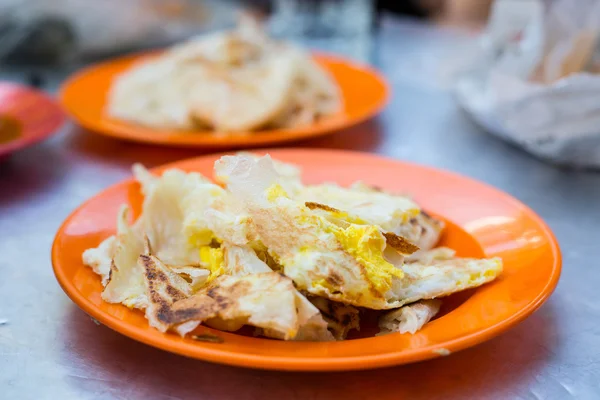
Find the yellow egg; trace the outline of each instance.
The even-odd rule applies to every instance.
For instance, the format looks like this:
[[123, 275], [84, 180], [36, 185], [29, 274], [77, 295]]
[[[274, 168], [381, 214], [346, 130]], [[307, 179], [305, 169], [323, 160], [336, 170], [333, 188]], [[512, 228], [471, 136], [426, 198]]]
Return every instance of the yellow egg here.
[[188, 242], [191, 246], [199, 248], [208, 244], [215, 238], [213, 232], [209, 229], [199, 229], [188, 235]]
[[356, 216], [352, 216], [346, 212], [337, 210], [335, 211], [330, 213], [333, 217], [344, 220], [344, 221], [355, 224], [364, 225], [369, 224], [366, 221]]
[[333, 292], [337, 290], [336, 288], [325, 279], [323, 278], [324, 279], [320, 279], [314, 280], [311, 284], [313, 288], [320, 287], [324, 288], [331, 292]]
[[331, 224], [325, 229], [333, 233], [345, 251], [354, 257], [365, 269], [366, 278], [371, 282], [379, 293], [383, 294], [391, 289], [393, 277], [402, 278], [403, 274], [401, 270], [390, 263], [383, 256], [383, 250], [386, 244], [386, 239], [377, 227], [370, 225], [359, 225], [353, 224], [344, 229]]
[[271, 202], [274, 202], [277, 198], [284, 197], [289, 197], [285, 190], [283, 188], [280, 184], [272, 184], [266, 191], [267, 200]]
[[204, 267], [208, 268], [210, 270], [210, 274], [206, 281], [207, 284], [224, 273], [223, 252], [222, 248], [213, 248], [209, 246], [202, 246], [199, 251], [200, 253], [200, 260]]
[[[341, 227], [331, 222], [324, 217], [313, 214], [303, 214], [296, 219], [303, 224], [309, 224], [321, 231], [333, 235], [343, 250], [356, 260], [364, 269], [364, 279], [370, 282], [378, 293], [383, 295], [391, 289], [394, 278], [403, 278], [402, 270], [394, 266], [383, 257], [383, 251], [386, 245], [386, 240], [378, 227], [371, 225], [361, 225], [353, 223], [344, 218], [339, 218], [350, 224], [346, 227]], [[338, 290], [324, 279], [315, 279], [311, 284], [313, 288], [321, 287], [332, 292]], [[313, 250], [310, 246], [303, 246], [298, 249], [299, 257], [308, 261]], [[345, 213], [337, 211], [328, 213], [337, 217], [343, 217]], [[361, 294], [371, 299], [372, 293], [365, 292]]]

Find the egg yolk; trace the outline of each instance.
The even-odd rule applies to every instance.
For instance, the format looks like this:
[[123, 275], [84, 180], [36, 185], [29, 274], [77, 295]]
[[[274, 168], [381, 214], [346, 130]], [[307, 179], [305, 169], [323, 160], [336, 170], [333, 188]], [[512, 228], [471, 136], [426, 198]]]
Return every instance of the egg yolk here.
[[[333, 234], [343, 249], [360, 263], [364, 267], [366, 278], [374, 287], [379, 293], [384, 294], [392, 288], [392, 284], [394, 277], [401, 278], [404, 276], [403, 271], [386, 260], [383, 256], [383, 251], [386, 245], [386, 239], [380, 231], [378, 227], [371, 225], [365, 225], [351, 224], [345, 228], [340, 227], [324, 218], [319, 216], [305, 216], [299, 217], [299, 221], [303, 223], [316, 223], [323, 231]], [[313, 286], [317, 285], [328, 288], [327, 284], [318, 280]], [[301, 253], [309, 252], [311, 248], [301, 247], [298, 251]]]
[[323, 278], [324, 279], [319, 279], [312, 282], [312, 286], [313, 288], [318, 287], [322, 287], [332, 292], [339, 290], [339, 288], [337, 288], [331, 284], [325, 279]]
[[389, 263], [383, 256], [383, 250], [386, 244], [385, 238], [376, 226], [362, 225], [352, 225], [344, 229], [337, 227], [328, 229], [333, 233], [345, 251], [351, 255], [364, 267], [367, 278], [373, 285], [378, 292], [383, 294], [390, 290], [392, 286], [393, 277], [402, 278], [403, 274], [402, 270]]
[[210, 274], [207, 279], [206, 283], [208, 283], [224, 273], [223, 252], [222, 248], [213, 248], [209, 246], [202, 246], [199, 251], [200, 253], [200, 262], [206, 267], [210, 270]]
[[364, 225], [368, 223], [364, 220], [356, 216], [351, 215], [348, 213], [344, 211], [334, 211], [332, 212], [328, 212], [335, 218], [337, 218], [346, 221], [346, 222], [355, 224]]
[[192, 233], [188, 237], [188, 242], [191, 246], [199, 248], [205, 246], [210, 243], [215, 238], [213, 232], [208, 229], [199, 229]]
[[274, 202], [277, 198], [282, 197], [289, 197], [285, 190], [283, 188], [280, 184], [272, 184], [266, 191], [267, 200], [270, 202]]

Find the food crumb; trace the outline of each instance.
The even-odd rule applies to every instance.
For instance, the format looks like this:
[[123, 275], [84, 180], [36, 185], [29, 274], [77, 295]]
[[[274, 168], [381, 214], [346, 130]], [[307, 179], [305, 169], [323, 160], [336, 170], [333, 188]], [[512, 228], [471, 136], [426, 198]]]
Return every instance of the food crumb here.
[[200, 341], [215, 343], [223, 343], [224, 339], [218, 336], [211, 334], [202, 334], [198, 335], [192, 335], [191, 337], [193, 340]]
[[433, 353], [437, 354], [441, 356], [447, 356], [451, 354], [450, 350], [443, 348], [433, 349]]
[[97, 325], [100, 326], [101, 324], [99, 321], [92, 317], [90, 317], [92, 321], [93, 322]]

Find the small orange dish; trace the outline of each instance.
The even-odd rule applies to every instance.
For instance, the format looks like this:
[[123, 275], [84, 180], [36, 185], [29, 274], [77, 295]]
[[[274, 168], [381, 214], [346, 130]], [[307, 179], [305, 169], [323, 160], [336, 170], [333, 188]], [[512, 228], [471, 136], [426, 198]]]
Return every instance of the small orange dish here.
[[[140, 342], [189, 357], [238, 366], [278, 370], [355, 370], [403, 364], [447, 355], [490, 339], [520, 322], [537, 309], [552, 293], [560, 277], [561, 259], [558, 245], [551, 231], [533, 211], [505, 193], [479, 182], [452, 173], [363, 153], [325, 150], [269, 150], [273, 158], [301, 165], [306, 183], [333, 182], [346, 185], [358, 180], [395, 192], [409, 193], [427, 210], [445, 219], [449, 224], [440, 243], [456, 250], [460, 256], [500, 256], [504, 263], [504, 272], [497, 280], [474, 290], [455, 294], [444, 299], [441, 315], [415, 334], [393, 334], [372, 337], [373, 330], [361, 329], [363, 337], [337, 342], [286, 342], [223, 332], [206, 327], [202, 331], [219, 337], [218, 343], [212, 343], [179, 337], [176, 333], [162, 333], [150, 327], [142, 312], [117, 304], [110, 304], [101, 300], [101, 279], [82, 263], [81, 254], [85, 249], [96, 246], [115, 231], [116, 216], [120, 204], [129, 203], [137, 215], [140, 211], [142, 198], [138, 185], [132, 179], [113, 186], [86, 202], [70, 215], [57, 233], [52, 250], [52, 258], [55, 275], [67, 295], [89, 315], [111, 328]], [[154, 172], [174, 167], [211, 176], [213, 163], [221, 155], [212, 155], [178, 162], [158, 168]]]
[[331, 55], [319, 54], [314, 56], [317, 62], [330, 73], [340, 88], [344, 108], [337, 114], [325, 117], [312, 125], [286, 129], [278, 129], [232, 134], [216, 134], [211, 131], [158, 130], [109, 117], [105, 112], [107, 97], [113, 79], [136, 63], [155, 57], [157, 53], [143, 53], [112, 60], [89, 67], [77, 73], [66, 81], [60, 90], [60, 99], [65, 109], [79, 124], [93, 132], [128, 140], [172, 146], [189, 147], [222, 148], [256, 147], [320, 136], [357, 124], [373, 116], [383, 108], [387, 102], [389, 95], [388, 83], [373, 69]]

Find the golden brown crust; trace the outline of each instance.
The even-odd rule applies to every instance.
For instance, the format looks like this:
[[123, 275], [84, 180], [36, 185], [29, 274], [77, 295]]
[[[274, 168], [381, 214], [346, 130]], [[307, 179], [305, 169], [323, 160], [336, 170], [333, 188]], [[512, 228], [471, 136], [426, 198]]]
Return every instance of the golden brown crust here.
[[312, 210], [317, 209], [319, 209], [330, 212], [340, 212], [342, 211], [332, 207], [330, 207], [330, 206], [314, 202], [305, 202], [305, 206], [310, 209]]
[[156, 257], [149, 255], [143, 254], [138, 257], [138, 263], [144, 270], [144, 276], [146, 281], [148, 300], [153, 306], [150, 311], [153, 313], [157, 320], [168, 325], [169, 322], [160, 317], [169, 314], [171, 306], [176, 302], [186, 298], [187, 294], [174, 286], [168, 276], [159, 266], [160, 261]]
[[210, 285], [194, 295], [177, 302], [157, 316], [161, 322], [172, 325], [194, 320], [201, 321], [219, 316], [224, 318], [229, 314], [230, 310], [236, 306], [236, 299], [240, 298], [248, 293], [250, 286], [247, 282], [241, 281], [227, 287], [220, 287], [221, 278], [218, 278]]
[[106, 284], [105, 286], [109, 284], [112, 278], [113, 274], [114, 273], [118, 272], [118, 269], [113, 258], [111, 261], [110, 269], [109, 272]]
[[320, 297], [310, 297], [309, 301], [318, 308], [325, 321], [328, 323], [328, 330], [332, 333], [336, 340], [344, 340], [346, 337], [349, 331], [354, 329], [358, 330], [360, 329], [359, 318], [359, 310], [355, 307]]
[[329, 275], [325, 278], [327, 282], [331, 285], [335, 287], [340, 287], [344, 284], [344, 280], [342, 276], [340, 274], [333, 270], [329, 270]]
[[[297, 238], [303, 235], [312, 235], [314, 232], [310, 226], [300, 226], [294, 218], [284, 209], [278, 208], [274, 210], [253, 209], [253, 217], [251, 221], [253, 229], [258, 235], [259, 238], [270, 238], [270, 246], [271, 254], [276, 254], [281, 256], [291, 249], [295, 248], [297, 243]], [[283, 233], [280, 232], [279, 226], [285, 226], [288, 230]]]
[[419, 250], [419, 247], [410, 242], [403, 237], [390, 232], [383, 232], [383, 234], [386, 239], [387, 244], [403, 255], [408, 255], [413, 253]]

